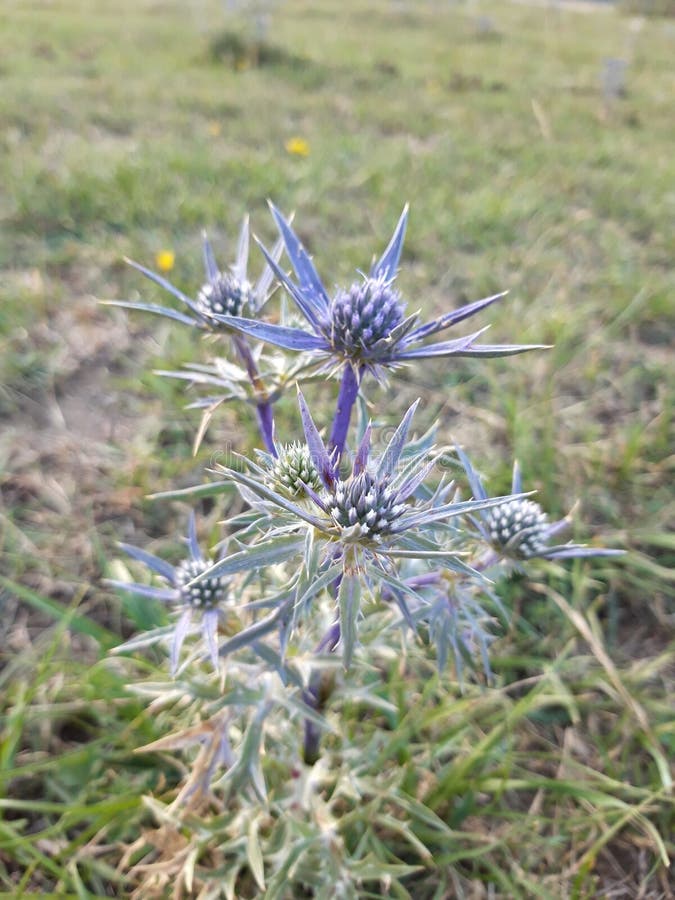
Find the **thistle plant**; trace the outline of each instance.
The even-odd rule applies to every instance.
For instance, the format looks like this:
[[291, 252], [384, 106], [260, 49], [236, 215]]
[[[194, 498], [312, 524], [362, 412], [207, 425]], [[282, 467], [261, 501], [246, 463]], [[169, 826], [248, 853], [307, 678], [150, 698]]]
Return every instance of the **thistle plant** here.
[[[134, 637], [119, 649], [127, 653], [152, 645], [169, 645], [169, 672], [179, 680], [147, 687], [155, 705], [190, 710], [191, 725], [162, 742], [163, 750], [197, 745], [202, 748], [175, 802], [195, 812], [192, 797], [214, 797], [233, 820], [268, 802], [268, 780], [282, 766], [309, 772], [322, 763], [332, 696], [373, 670], [375, 660], [403, 654], [432, 661], [446, 678], [451, 667], [461, 685], [468, 665], [488, 685], [491, 680], [489, 650], [507, 613], [499, 598], [498, 580], [533, 561], [612, 555], [621, 551], [551, 541], [570, 524], [570, 516], [552, 523], [532, 494], [523, 492], [517, 465], [509, 495], [490, 497], [463, 449], [438, 445], [436, 427], [414, 436], [415, 401], [394, 424], [369, 411], [362, 390], [366, 375], [380, 380], [424, 358], [509, 356], [538, 349], [540, 345], [478, 343], [482, 331], [430, 344], [428, 339], [489, 307], [505, 295], [495, 294], [420, 324], [420, 313], [406, 314], [406, 303], [395, 285], [408, 215], [406, 206], [386, 249], [362, 279], [329, 295], [289, 221], [271, 207], [281, 241], [271, 252], [260, 246], [268, 266], [254, 288], [247, 281], [248, 219], [244, 219], [236, 262], [229, 272], [218, 270], [208, 240], [203, 245], [207, 281], [190, 298], [156, 274], [135, 266], [187, 305], [191, 315], [142, 303], [124, 303], [126, 307], [158, 313], [215, 335], [227, 334], [235, 360], [222, 357], [210, 366], [191, 364], [195, 380], [230, 388], [229, 400], [255, 400], [261, 446], [212, 467], [219, 480], [196, 489], [222, 498], [224, 487], [235, 486], [245, 506], [224, 520], [220, 554], [200, 552], [194, 513], [188, 522], [188, 556], [173, 565], [135, 546], [121, 545], [134, 562], [148, 565], [161, 584], [113, 581], [118, 588], [169, 603], [177, 615], [176, 623]], [[348, 860], [335, 867], [336, 851], [298, 846], [294, 850], [309, 873], [312, 859], [354, 888], [361, 877]], [[339, 377], [333, 410], [311, 410], [299, 383], [318, 375]], [[273, 412], [282, 385], [298, 387], [298, 432], [279, 435]], [[283, 309], [273, 322], [266, 305], [275, 275], [304, 321], [300, 328]], [[273, 789], [283, 809], [304, 808], [285, 779]], [[285, 871], [271, 843], [264, 864], [273, 875]], [[181, 664], [181, 652], [192, 631], [200, 637]], [[282, 246], [294, 271], [295, 281], [281, 267]], [[383, 440], [381, 424], [396, 425], [388, 440]], [[275, 369], [292, 377], [274, 381], [270, 373]], [[458, 483], [449, 475], [464, 470]]]

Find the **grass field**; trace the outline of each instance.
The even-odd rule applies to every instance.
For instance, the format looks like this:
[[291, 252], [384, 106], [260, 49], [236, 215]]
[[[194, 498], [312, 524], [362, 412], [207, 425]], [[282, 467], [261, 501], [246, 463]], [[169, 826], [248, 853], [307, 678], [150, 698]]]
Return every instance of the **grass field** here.
[[[667, 862], [675, 853], [672, 777], [675, 736], [673, 405], [675, 167], [672, 154], [675, 33], [667, 20], [633, 20], [604, 5], [424, 2], [283, 2], [274, 13], [266, 47], [238, 49], [224, 5], [214, 1], [7, 0], [0, 16], [0, 337], [0, 897], [172, 896], [170, 883], [151, 889], [137, 867], [156, 821], [146, 797], [172, 798], [183, 775], [163, 754], [134, 755], [133, 750], [163, 736], [168, 724], [125, 688], [130, 672], [107, 658], [107, 650], [145, 623], [143, 604], [119, 600], [101, 581], [116, 572], [119, 539], [172, 554], [185, 521], [185, 504], [148, 501], [147, 494], [199, 482], [211, 456], [228, 442], [246, 450], [255, 439], [251, 424], [222, 409], [195, 459], [190, 451], [199, 413], [186, 409], [182, 386], [151, 374], [204, 353], [195, 334], [161, 319], [99, 306], [96, 299], [167, 299], [122, 262], [125, 255], [152, 267], [160, 250], [176, 254], [170, 278], [190, 292], [201, 277], [200, 234], [203, 226], [226, 261], [244, 212], [266, 242], [274, 237], [266, 199], [291, 212], [327, 283], [347, 279], [384, 245], [406, 200], [412, 211], [399, 285], [428, 314], [508, 288], [509, 298], [488, 314], [491, 341], [555, 344], [550, 351], [510, 359], [421, 365], [397, 382], [396, 408], [421, 394], [427, 423], [439, 416], [443, 437], [464, 442], [495, 488], [507, 490], [514, 454], [545, 507], [559, 515], [581, 499], [577, 538], [628, 549], [627, 557], [544, 570], [503, 586], [512, 624], [491, 649], [497, 686], [468, 685], [462, 696], [452, 675], [408, 679], [393, 664], [383, 684], [384, 698], [398, 709], [376, 764], [420, 804], [395, 814], [414, 831], [418, 845], [392, 831], [379, 839], [413, 868], [402, 880], [409, 897], [667, 898], [675, 892]], [[603, 97], [603, 60], [628, 60], [625, 95]], [[362, 757], [373, 765], [376, 741], [354, 705], [352, 728], [364, 728]], [[368, 871], [361, 896], [388, 896], [385, 880]], [[222, 508], [201, 509], [214, 540]], [[348, 847], [360, 847], [346, 814], [341, 838]], [[258, 896], [244, 867], [238, 896]], [[205, 868], [225, 865], [212, 848], [202, 848]], [[281, 423], [294, 427], [294, 402], [282, 402]], [[368, 397], [386, 408], [392, 403], [373, 387]], [[165, 664], [138, 662], [146, 677]]]

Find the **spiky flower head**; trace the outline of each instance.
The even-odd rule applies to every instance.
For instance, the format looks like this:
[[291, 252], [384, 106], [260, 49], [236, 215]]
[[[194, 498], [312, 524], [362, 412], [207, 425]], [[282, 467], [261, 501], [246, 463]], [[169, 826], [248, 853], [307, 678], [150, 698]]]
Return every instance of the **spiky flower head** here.
[[483, 345], [475, 343], [485, 329], [459, 339], [423, 345], [424, 340], [466, 319], [505, 296], [503, 292], [461, 307], [424, 324], [419, 324], [419, 313], [406, 316], [404, 300], [393, 285], [397, 274], [409, 210], [405, 207], [387, 248], [362, 281], [354, 283], [346, 289], [341, 288], [331, 297], [324, 286], [308, 254], [290, 224], [275, 207], [270, 207], [297, 281], [292, 281], [269, 252], [260, 245], [269, 265], [297, 306], [305, 321], [301, 328], [259, 321], [239, 316], [225, 316], [220, 320], [229, 327], [260, 340], [294, 351], [306, 351], [318, 355], [329, 369], [342, 368], [347, 365], [358, 371], [367, 369], [379, 378], [383, 370], [392, 369], [415, 359], [454, 356], [486, 357], [507, 356], [533, 349], [538, 349], [540, 345]]
[[347, 290], [338, 290], [331, 303], [329, 319], [333, 347], [347, 358], [358, 362], [367, 360], [371, 364], [386, 359], [391, 350], [391, 333], [404, 320], [405, 307], [398, 292], [386, 278], [366, 278], [360, 283], [355, 283]]
[[[199, 628], [214, 668], [218, 669], [219, 659], [217, 643], [218, 622], [224, 614], [222, 606], [229, 596], [228, 579], [221, 573], [211, 573], [215, 563], [202, 555], [197, 539], [195, 517], [192, 513], [189, 520], [187, 541], [190, 555], [175, 566], [142, 549], [126, 544], [119, 545], [128, 555], [146, 565], [159, 576], [165, 584], [161, 586], [115, 581], [108, 582], [125, 591], [164, 601], [173, 605], [179, 613], [173, 632], [170, 653], [171, 673], [175, 674], [183, 644], [190, 631], [193, 617], [198, 612], [202, 614]], [[165, 637], [165, 629], [160, 629], [158, 639]]]
[[206, 282], [197, 293], [196, 306], [200, 314], [206, 319], [211, 319], [216, 315], [225, 315], [240, 316], [246, 307], [253, 300], [253, 289], [249, 282], [240, 280], [230, 273], [219, 271], [213, 279]]
[[[442, 453], [434, 450], [433, 432], [429, 432], [414, 445], [405, 444], [419, 400], [410, 407], [380, 456], [370, 458], [372, 428], [369, 424], [353, 457], [351, 473], [341, 476], [336, 455], [329, 453], [313, 420], [302, 393], [298, 391], [301, 416], [307, 443], [301, 454], [307, 453], [318, 479], [312, 484], [302, 480], [312, 506], [299, 506], [271, 487], [269, 477], [256, 478], [244, 472], [224, 467], [219, 469], [241, 487], [248, 501], [254, 495], [265, 501], [266, 515], [270, 515], [269, 502], [285, 511], [284, 520], [286, 530], [293, 521], [298, 529], [306, 522], [327, 540], [345, 545], [360, 545], [371, 554], [396, 544], [406, 545], [408, 535], [425, 527], [475, 510], [488, 508], [505, 501], [503, 497], [456, 503], [447, 500], [453, 485], [445, 485], [443, 478], [437, 490], [419, 499], [417, 491], [437, 464]], [[267, 475], [265, 471], [251, 464], [258, 476]], [[336, 560], [342, 551], [337, 550], [333, 555]], [[269, 460], [268, 454], [259, 453], [263, 459]]]
[[[343, 477], [336, 454], [328, 451], [300, 391], [299, 402], [307, 449], [320, 480], [316, 487], [304, 482], [308, 502], [298, 503], [270, 485], [269, 471], [249, 462], [248, 471], [223, 467], [219, 470], [239, 487], [243, 497], [261, 514], [257, 524], [248, 526], [275, 535], [260, 547], [254, 545], [241, 553], [242, 565], [253, 566], [255, 561], [287, 548], [305, 555], [303, 566], [314, 566], [310, 577], [298, 579], [304, 593], [288, 600], [289, 610], [306, 603], [319, 589], [339, 585], [337, 598], [345, 664], [349, 663], [354, 647], [362, 581], [370, 588], [381, 581], [385, 582], [409, 623], [413, 623], [405, 601], [411, 589], [398, 579], [398, 563], [413, 558], [425, 565], [427, 561], [468, 578], [481, 578], [480, 574], [465, 563], [454, 542], [456, 530], [450, 521], [505, 502], [504, 497], [458, 502], [454, 497], [454, 486], [441, 478], [435, 489], [423, 484], [443, 455], [433, 448], [433, 430], [413, 443], [406, 443], [417, 401], [408, 410], [381, 454], [371, 459], [371, 426], [367, 425], [353, 458], [351, 472]], [[216, 565], [212, 574], [223, 572], [227, 561]]]
[[307, 496], [306, 486], [317, 492], [321, 490], [322, 484], [319, 475], [311, 457], [309, 449], [306, 444], [296, 442], [278, 447], [278, 457], [271, 463], [270, 480], [274, 486], [290, 496], [299, 499]]
[[[204, 232], [203, 239], [203, 255], [205, 280], [195, 296], [190, 296], [179, 289], [161, 275], [131, 260], [126, 260], [130, 265], [171, 294], [188, 309], [183, 311], [161, 305], [123, 301], [101, 301], [107, 304], [155, 313], [185, 324], [211, 330], [216, 329], [229, 330], [217, 316], [241, 316], [244, 312], [256, 316], [269, 298], [274, 275], [270, 266], [266, 265], [260, 277], [254, 285], [248, 279], [249, 221], [247, 215], [243, 221], [239, 237], [236, 260], [227, 270], [221, 270], [217, 263], [210, 242]], [[279, 260], [283, 247], [282, 242], [278, 241], [270, 255], [273, 260]]]
[[[623, 555], [623, 551], [611, 549], [591, 547], [570, 542], [563, 544], [551, 544], [551, 539], [569, 528], [572, 522], [571, 514], [555, 522], [550, 522], [548, 516], [537, 502], [522, 496], [514, 497], [491, 509], [483, 509], [473, 520], [479, 537], [493, 548], [493, 553], [486, 565], [502, 557], [512, 560], [516, 563], [534, 558], [559, 559], [582, 557], [597, 557]], [[480, 477], [463, 451], [457, 447], [457, 453], [465, 471], [474, 496], [478, 500], [487, 498], [487, 494]], [[512, 493], [518, 495], [522, 493], [522, 480], [519, 466], [516, 461], [513, 468]]]
[[174, 585], [180, 595], [180, 603], [198, 609], [212, 609], [220, 604], [227, 596], [227, 579], [217, 576], [208, 576], [193, 584], [192, 583], [215, 565], [213, 560], [204, 558], [204, 559], [185, 559], [175, 567], [174, 576]]
[[364, 471], [345, 480], [337, 480], [327, 494], [324, 501], [327, 509], [336, 525], [344, 531], [350, 531], [355, 538], [382, 537], [393, 534], [395, 530], [395, 523], [406, 510], [408, 504], [401, 502], [397, 491], [391, 484], [391, 479], [387, 476], [377, 478], [369, 472]]
[[510, 500], [486, 512], [484, 521], [492, 546], [504, 555], [525, 559], [541, 555], [548, 549], [546, 541], [549, 525], [548, 517], [537, 502], [529, 499]]

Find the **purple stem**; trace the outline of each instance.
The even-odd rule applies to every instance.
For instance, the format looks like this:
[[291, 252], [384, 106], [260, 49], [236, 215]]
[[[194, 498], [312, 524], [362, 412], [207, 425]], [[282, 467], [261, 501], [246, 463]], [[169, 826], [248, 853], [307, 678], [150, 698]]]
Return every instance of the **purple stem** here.
[[433, 571], [426, 573], [406, 579], [405, 584], [414, 589], [431, 585], [436, 585], [442, 580], [442, 574], [438, 571]]
[[246, 368], [250, 380], [253, 386], [256, 397], [255, 401], [259, 430], [267, 451], [276, 458], [278, 454], [274, 442], [274, 423], [272, 405], [267, 391], [261, 379], [260, 374], [246, 339], [240, 335], [234, 335], [233, 338], [235, 346], [241, 360]]
[[[405, 584], [413, 589], [421, 588], [439, 584], [442, 580], [442, 575], [440, 571], [433, 571], [419, 575], [411, 577], [405, 580]], [[394, 599], [394, 595], [391, 589], [384, 587], [381, 593], [382, 599], [386, 602], [390, 602]]]
[[[304, 762], [312, 766], [319, 758], [319, 749], [321, 734], [320, 730], [313, 721], [305, 718], [304, 733], [303, 754]], [[311, 677], [309, 687], [303, 692], [303, 700], [311, 709], [318, 710], [321, 700], [320, 694], [321, 686], [321, 672], [317, 671]], [[340, 640], [340, 624], [337, 620], [328, 630], [315, 649], [315, 653], [334, 652]]]
[[350, 364], [346, 364], [341, 381], [329, 443], [329, 451], [335, 454], [336, 462], [338, 462], [344, 451], [353, 407], [358, 395], [360, 380], [364, 369], [359, 370], [358, 376]]

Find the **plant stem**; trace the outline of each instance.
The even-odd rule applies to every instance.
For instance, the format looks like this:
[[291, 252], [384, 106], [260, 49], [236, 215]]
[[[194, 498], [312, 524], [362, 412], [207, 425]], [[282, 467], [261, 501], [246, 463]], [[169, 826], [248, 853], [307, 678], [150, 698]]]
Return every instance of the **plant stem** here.
[[344, 451], [353, 407], [358, 395], [360, 380], [363, 370], [356, 373], [350, 364], [347, 364], [344, 369], [339, 391], [329, 444], [329, 452], [333, 452], [338, 463]]
[[[314, 722], [309, 719], [305, 719], [304, 730], [303, 757], [306, 764], [312, 765], [319, 759], [319, 748], [321, 732]], [[303, 694], [303, 700], [311, 708], [317, 711], [321, 702], [321, 684], [322, 674], [319, 670], [312, 674], [309, 686]], [[328, 630], [315, 649], [315, 653], [334, 652], [340, 639], [340, 624], [337, 620]]]
[[274, 423], [272, 405], [266, 388], [260, 377], [259, 371], [246, 339], [240, 335], [234, 335], [233, 340], [239, 356], [247, 371], [250, 380], [253, 386], [256, 398], [255, 403], [259, 429], [263, 441], [268, 452], [274, 457], [278, 456], [274, 443]]

